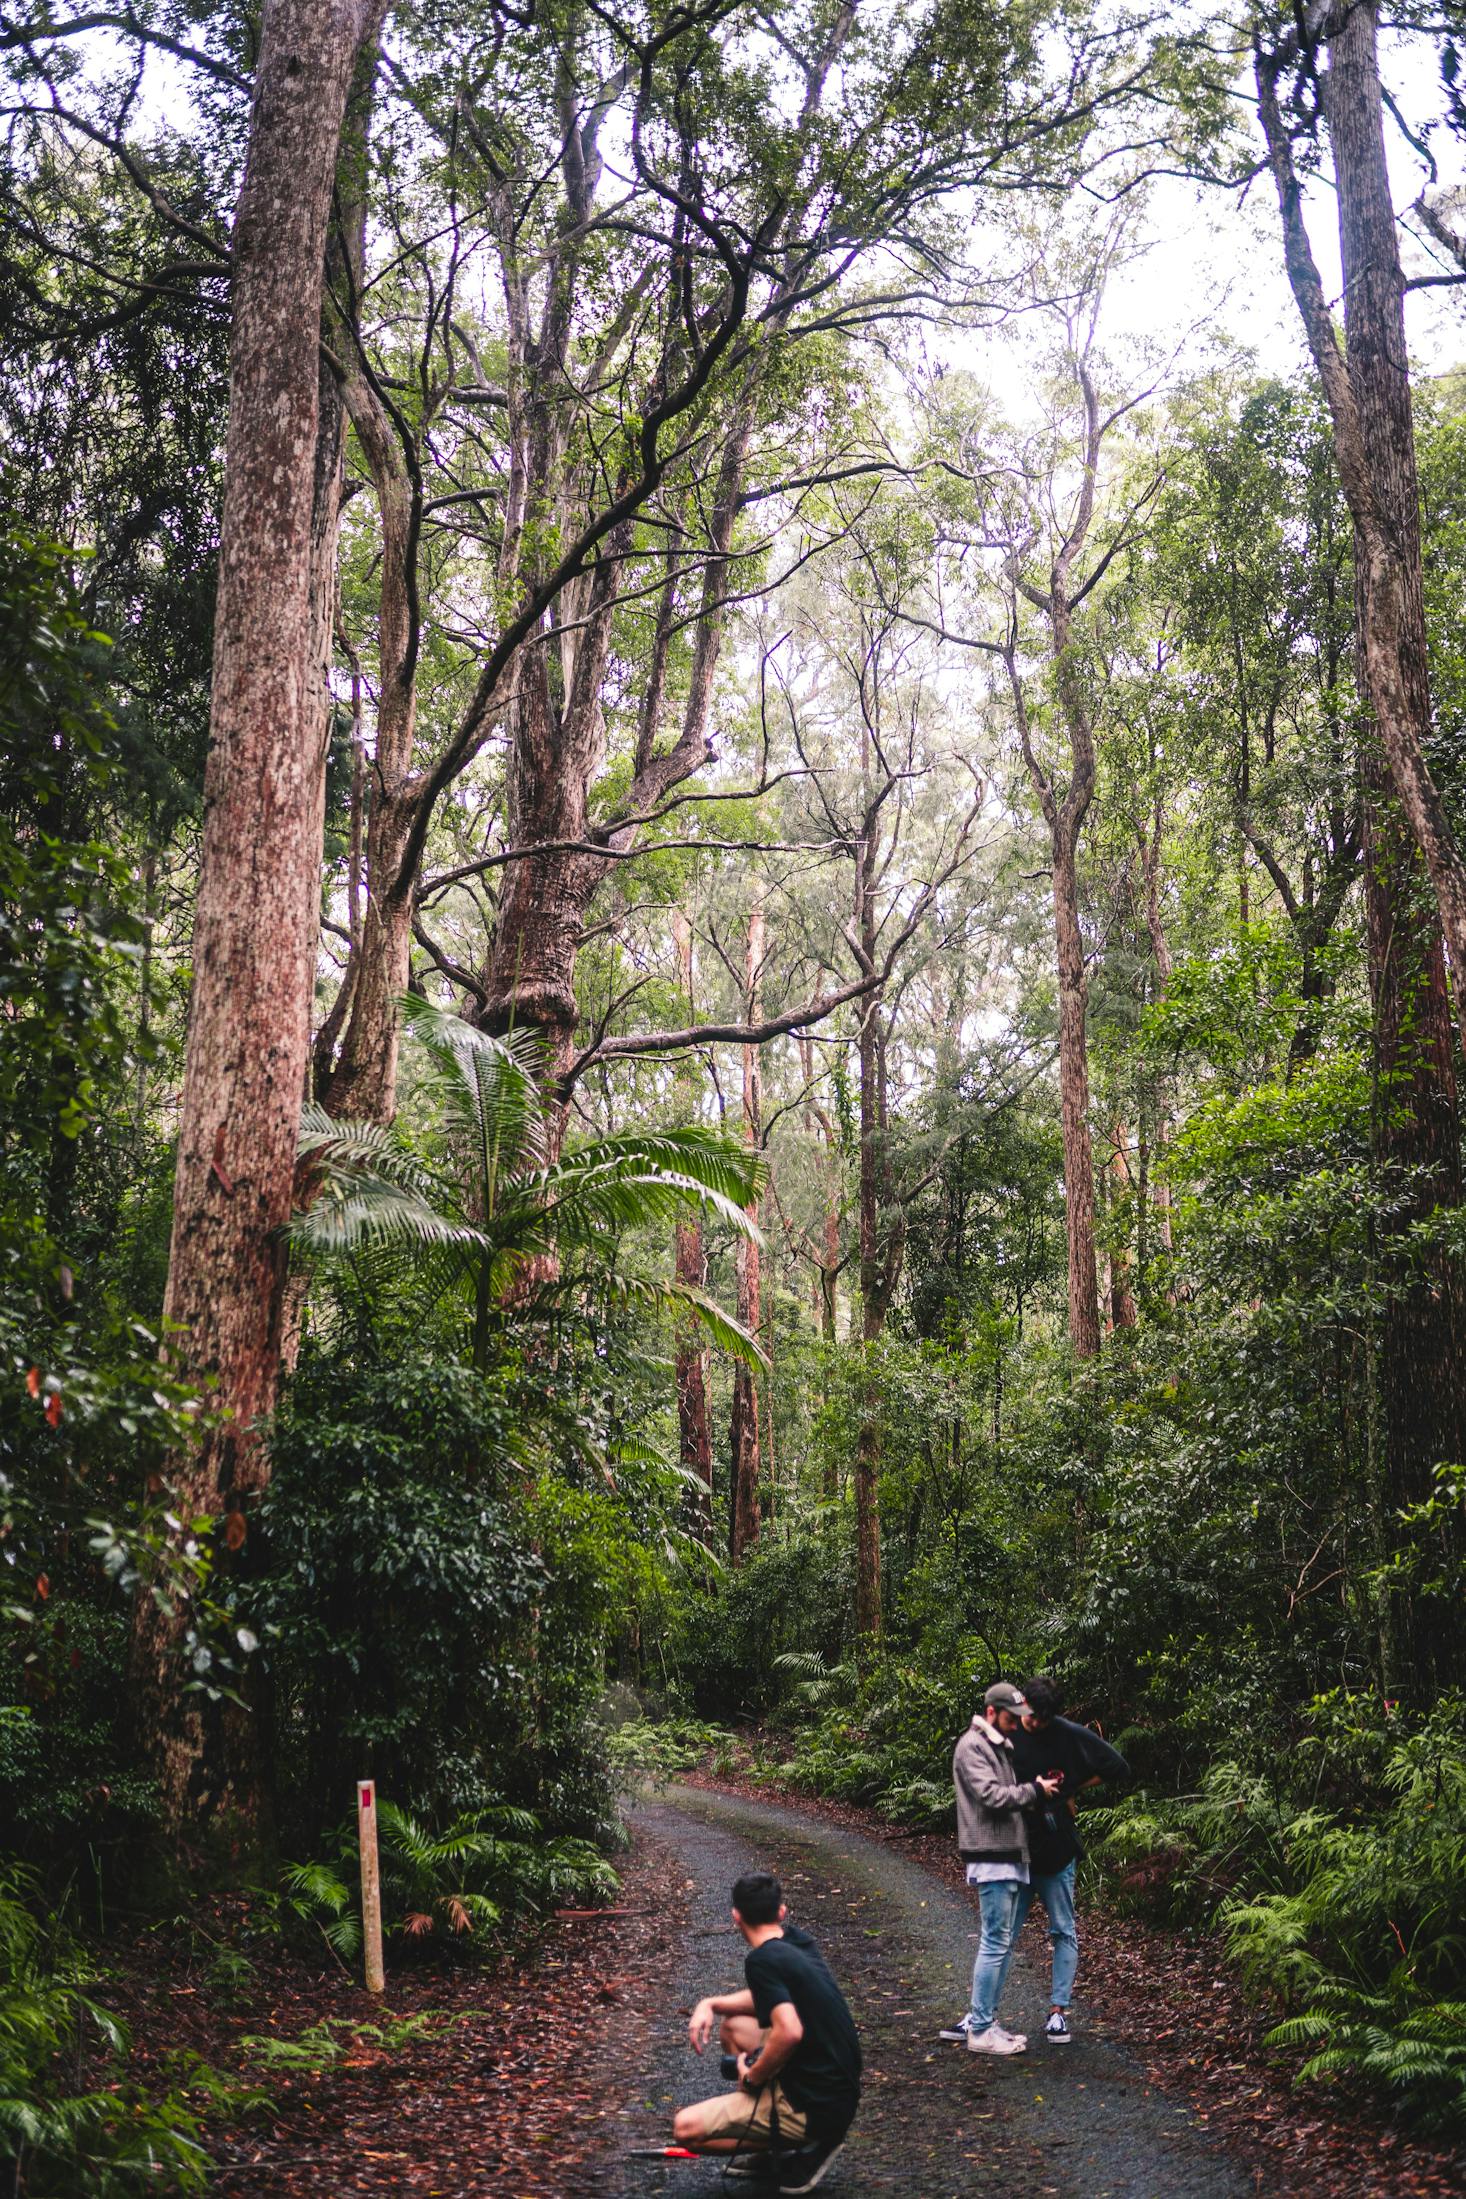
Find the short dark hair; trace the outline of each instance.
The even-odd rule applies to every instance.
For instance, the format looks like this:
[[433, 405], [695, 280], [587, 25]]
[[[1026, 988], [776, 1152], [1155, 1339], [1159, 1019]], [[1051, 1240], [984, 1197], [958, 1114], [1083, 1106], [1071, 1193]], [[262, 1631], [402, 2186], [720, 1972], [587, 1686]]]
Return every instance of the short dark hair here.
[[752, 1872], [740, 1877], [732, 1889], [732, 1905], [746, 1925], [758, 1926], [777, 1922], [783, 1899], [781, 1886], [776, 1877], [766, 1872]]
[[1062, 1707], [1063, 1698], [1060, 1690], [1052, 1680], [1046, 1677], [1038, 1676], [1024, 1682], [1022, 1692], [1031, 1712], [1042, 1723], [1046, 1723], [1059, 1713]]

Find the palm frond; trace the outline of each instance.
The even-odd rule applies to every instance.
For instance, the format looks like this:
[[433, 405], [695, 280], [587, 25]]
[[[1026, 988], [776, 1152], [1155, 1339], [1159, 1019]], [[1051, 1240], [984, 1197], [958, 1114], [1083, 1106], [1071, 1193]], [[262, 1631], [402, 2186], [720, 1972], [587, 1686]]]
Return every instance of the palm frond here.
[[322, 1171], [332, 1176], [383, 1178], [403, 1185], [426, 1186], [431, 1175], [393, 1126], [332, 1117], [318, 1102], [308, 1101], [302, 1107], [299, 1154], [312, 1159]]
[[701, 1125], [678, 1129], [619, 1133], [578, 1144], [566, 1153], [560, 1166], [576, 1165], [593, 1168], [631, 1158], [649, 1171], [684, 1180], [743, 1207], [753, 1203], [768, 1176], [765, 1162], [745, 1144]]
[[691, 1314], [706, 1331], [713, 1345], [750, 1366], [767, 1371], [769, 1361], [753, 1335], [704, 1291], [688, 1284], [662, 1284], [627, 1275], [613, 1275], [605, 1281], [609, 1293], [624, 1304], [637, 1304], [665, 1312]]
[[531, 1033], [521, 1032], [499, 1037], [484, 1032], [433, 1003], [408, 995], [401, 1004], [404, 1025], [429, 1057], [431, 1083], [450, 1127], [471, 1142], [488, 1212], [493, 1212], [497, 1183], [544, 1166], [548, 1148], [542, 1086], [546, 1067], [544, 1044]]
[[416, 1189], [386, 1182], [363, 1180], [342, 1187], [330, 1186], [308, 1211], [297, 1215], [289, 1230], [292, 1243], [326, 1257], [342, 1255], [362, 1247], [486, 1247], [487, 1241], [479, 1229], [442, 1212]]
[[583, 1149], [569, 1155], [540, 1181], [545, 1214], [566, 1242], [584, 1242], [608, 1231], [676, 1221], [693, 1208], [715, 1216], [734, 1234], [750, 1240], [758, 1237], [757, 1229], [739, 1201], [693, 1175], [671, 1171], [637, 1149], [637, 1142], [629, 1139], [623, 1152], [590, 1154]]

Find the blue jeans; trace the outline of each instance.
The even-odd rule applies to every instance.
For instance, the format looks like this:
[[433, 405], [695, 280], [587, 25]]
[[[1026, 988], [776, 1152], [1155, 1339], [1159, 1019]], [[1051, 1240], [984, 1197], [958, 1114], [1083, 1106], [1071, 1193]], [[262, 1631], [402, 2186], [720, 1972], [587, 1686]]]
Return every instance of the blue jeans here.
[[996, 2020], [997, 2010], [1013, 1954], [1020, 1918], [1019, 1902], [1028, 1890], [1014, 1880], [979, 1886], [981, 1930], [973, 1974], [970, 2015], [972, 2030], [983, 2031]]
[[1059, 1873], [1034, 1877], [1029, 1885], [1017, 1888], [1019, 1898], [1013, 1936], [1015, 1942], [1035, 1898], [1042, 1902], [1048, 1917], [1048, 1934], [1052, 1947], [1051, 2003], [1057, 2008], [1069, 2007], [1079, 1960], [1074, 1901], [1076, 1866], [1073, 1860]]

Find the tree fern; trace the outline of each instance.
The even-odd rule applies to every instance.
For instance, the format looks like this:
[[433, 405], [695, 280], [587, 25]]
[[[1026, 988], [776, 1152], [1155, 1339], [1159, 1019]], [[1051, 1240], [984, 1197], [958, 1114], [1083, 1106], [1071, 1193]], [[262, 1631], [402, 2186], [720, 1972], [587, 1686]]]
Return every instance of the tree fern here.
[[491, 1037], [432, 1004], [409, 999], [402, 1014], [427, 1066], [423, 1089], [444, 1151], [442, 1167], [431, 1166], [396, 1127], [336, 1122], [315, 1104], [303, 1112], [301, 1150], [312, 1171], [312, 1198], [291, 1224], [292, 1244], [307, 1259], [372, 1262], [378, 1276], [398, 1270], [419, 1274], [436, 1300], [460, 1290], [476, 1363], [484, 1364], [493, 1317], [514, 1303], [529, 1265], [550, 1255], [577, 1268], [578, 1288], [698, 1319], [718, 1348], [761, 1363], [757, 1345], [741, 1326], [701, 1290], [614, 1274], [610, 1256], [622, 1232], [670, 1223], [698, 1209], [737, 1235], [754, 1234], [746, 1211], [761, 1181], [761, 1164], [741, 1145], [702, 1128], [624, 1134], [570, 1146], [554, 1160], [544, 1097], [542, 1047], [528, 1036]]

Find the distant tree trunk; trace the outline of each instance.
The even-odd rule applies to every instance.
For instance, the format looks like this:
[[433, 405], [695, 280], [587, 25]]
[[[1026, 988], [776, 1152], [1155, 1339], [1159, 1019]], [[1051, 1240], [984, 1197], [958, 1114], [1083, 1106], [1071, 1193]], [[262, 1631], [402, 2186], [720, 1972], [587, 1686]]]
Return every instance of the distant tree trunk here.
[[[360, 0], [266, 0], [247, 159], [234, 233], [230, 407], [215, 630], [209, 761], [165, 1320], [180, 1369], [207, 1384], [226, 1419], [171, 1468], [180, 1514], [209, 1516], [222, 1528], [221, 1547], [238, 1548], [269, 1466], [255, 1428], [274, 1403], [280, 1360], [285, 1248], [310, 1043], [328, 729], [322, 656], [330, 625], [324, 595], [317, 470], [321, 438], [319, 339], [328, 219], [348, 83], [372, 11]], [[257, 1823], [264, 1803], [259, 1727], [242, 1712], [186, 1694], [177, 1647], [185, 1620], [161, 1613], [146, 1593], [137, 1599], [136, 1666], [166, 1824], [177, 1831], [229, 1812]]]
[[[538, 1028], [550, 1042], [556, 1075], [569, 1065], [576, 1014], [574, 974], [587, 908], [611, 861], [584, 848], [591, 837], [590, 790], [605, 749], [601, 699], [620, 565], [632, 537], [629, 523], [613, 537], [585, 588], [587, 607], [568, 605], [584, 622], [573, 646], [562, 705], [552, 688], [550, 650], [545, 646], [525, 652], [517, 669], [511, 729], [512, 838], [526, 854], [506, 867], [481, 1020], [489, 1029]], [[722, 643], [739, 498], [754, 415], [755, 378], [751, 375], [722, 452], [710, 529], [711, 557], [705, 570], [687, 693], [678, 738], [664, 754], [653, 754], [644, 727], [639, 744], [647, 759], [636, 772], [624, 806], [628, 815], [644, 814], [706, 762], [714, 679]], [[605, 833], [608, 846], [630, 846], [634, 833]], [[559, 843], [577, 844], [583, 852], [564, 852]]]
[[[711, 1527], [713, 1464], [706, 1380], [707, 1354], [701, 1345], [696, 1327], [690, 1320], [679, 1328], [676, 1356], [676, 1388], [678, 1408], [680, 1462], [685, 1472], [696, 1477], [696, 1494], [692, 1498], [699, 1527], [705, 1532]], [[701, 1290], [706, 1284], [706, 1261], [701, 1220], [697, 1213], [676, 1226], [675, 1272], [678, 1283]], [[694, 972], [692, 929], [685, 915], [679, 911], [673, 918], [682, 988], [688, 1003], [689, 1020], [693, 1015]]]
[[[859, 1175], [858, 1204], [863, 1373], [855, 1468], [856, 1540], [855, 1626], [858, 1656], [867, 1655], [883, 1630], [880, 1486], [883, 1399], [874, 1358], [901, 1270], [905, 1239], [905, 1215], [893, 1200], [882, 998], [879, 987], [862, 1002], [859, 1038]], [[869, 803], [856, 851], [856, 925], [866, 966], [875, 966], [877, 941], [876, 884], [879, 871], [878, 797]], [[863, 731], [863, 765], [869, 787], [869, 735]]]
[[1093, 1156], [1089, 1118], [1090, 1092], [1087, 1053], [1087, 978], [1079, 913], [1076, 834], [1055, 832], [1053, 836], [1053, 894], [1059, 1000], [1059, 1065], [1070, 1337], [1076, 1357], [1094, 1358], [1100, 1349]]
[[1093, 520], [1101, 446], [1106, 430], [1085, 356], [1074, 365], [1084, 410], [1083, 471], [1074, 519], [1053, 560], [1046, 590], [1021, 582], [1023, 593], [1045, 613], [1058, 704], [1069, 745], [1069, 782], [1062, 794], [1035, 746], [1015, 641], [1004, 653], [1022, 752], [1049, 833], [1059, 1012], [1059, 1078], [1066, 1225], [1069, 1328], [1074, 1354], [1082, 1360], [1095, 1358], [1100, 1350], [1100, 1314], [1095, 1237], [1095, 1194], [1087, 1049], [1087, 983], [1078, 886], [1078, 845], [1094, 794], [1096, 766], [1093, 714], [1077, 652], [1073, 615], [1081, 592], [1071, 593], [1075, 562], [1084, 552]]
[[[1174, 965], [1160, 903], [1160, 856], [1163, 818], [1157, 803], [1153, 833], [1142, 837], [1142, 862], [1145, 886], [1145, 917], [1155, 971], [1155, 998], [1162, 1001], [1168, 993]], [[1154, 1086], [1154, 1114], [1156, 1143], [1163, 1153], [1170, 1140], [1169, 1093], [1165, 1075], [1157, 1075]], [[1155, 1204], [1161, 1241], [1167, 1256], [1173, 1249], [1170, 1184], [1163, 1176], [1155, 1186]], [[1167, 1300], [1174, 1304], [1174, 1280], [1167, 1275]]]
[[[696, 1489], [689, 1483], [689, 1499], [695, 1510], [699, 1527], [705, 1530], [711, 1523], [713, 1464], [706, 1380], [706, 1355], [684, 1327], [679, 1336], [676, 1358], [676, 1377], [680, 1461], [685, 1471], [696, 1477]], [[706, 1284], [706, 1260], [701, 1222], [694, 1219], [677, 1226], [675, 1249], [675, 1271], [677, 1282], [700, 1290]]]
[[[730, 1435], [730, 1557], [736, 1567], [759, 1536], [761, 1521], [760, 1498], [760, 1421], [758, 1388], [752, 1368], [740, 1361], [735, 1364]], [[757, 1240], [740, 1240], [737, 1255], [737, 1314], [743, 1326], [756, 1335], [761, 1324], [761, 1255]], [[746, 1016], [750, 1023], [758, 1019], [765, 951], [765, 921], [761, 902], [756, 901], [748, 916], [745, 981]], [[761, 1055], [758, 1046], [743, 1046], [743, 1113], [745, 1141], [757, 1151], [762, 1133]], [[757, 1198], [748, 1211], [756, 1224], [760, 1215]]]
[[842, 1265], [839, 1142], [835, 1126], [827, 1110], [813, 1096], [813, 1043], [806, 1034], [797, 1039], [801, 1069], [806, 1088], [805, 1110], [807, 1123], [817, 1127], [823, 1144], [820, 1174], [823, 1210], [820, 1251], [817, 1260], [817, 1280], [815, 1308], [823, 1340], [828, 1345], [835, 1343], [838, 1276]]
[[1133, 1188], [1129, 1159], [1128, 1127], [1122, 1118], [1116, 1117], [1112, 1133], [1114, 1149], [1110, 1165], [1112, 1200], [1111, 1303], [1112, 1324], [1115, 1329], [1133, 1328], [1138, 1320], [1131, 1274], [1131, 1258], [1128, 1241]]
[[[1393, 625], [1398, 670], [1396, 703], [1422, 751], [1431, 734], [1431, 703], [1423, 596], [1419, 501], [1396, 226], [1386, 170], [1373, 10], [1361, 4], [1330, 43], [1329, 116], [1338, 174], [1340, 234], [1346, 280], [1345, 321], [1349, 378], [1382, 521], [1391, 538], [1399, 577], [1388, 604], [1376, 600], [1381, 581], [1356, 528], [1357, 613], [1361, 662], [1368, 662], [1372, 631], [1383, 616]], [[1388, 1232], [1397, 1240], [1418, 1220], [1461, 1203], [1460, 1133], [1450, 1011], [1440, 924], [1423, 864], [1376, 756], [1366, 757], [1366, 904], [1376, 1052], [1375, 1156], [1383, 1178], [1409, 1188]], [[1387, 1282], [1379, 1358], [1386, 1487], [1380, 1493], [1388, 1536], [1397, 1510], [1430, 1495], [1434, 1464], [1465, 1455], [1460, 1277], [1448, 1257], [1409, 1255], [1412, 1273], [1385, 1246]], [[1407, 1598], [1394, 1599], [1386, 1628], [1387, 1685], [1420, 1684], [1433, 1659], [1427, 1641], [1415, 1638]]]
[[880, 1490], [882, 1397], [871, 1356], [884, 1328], [879, 1232], [879, 1182], [882, 1157], [877, 1026], [878, 994], [862, 1003], [859, 1050], [860, 1080], [859, 1238], [863, 1349], [865, 1357], [855, 1467], [856, 1545], [855, 1625], [858, 1642], [870, 1644], [879, 1638], [882, 1627]]

